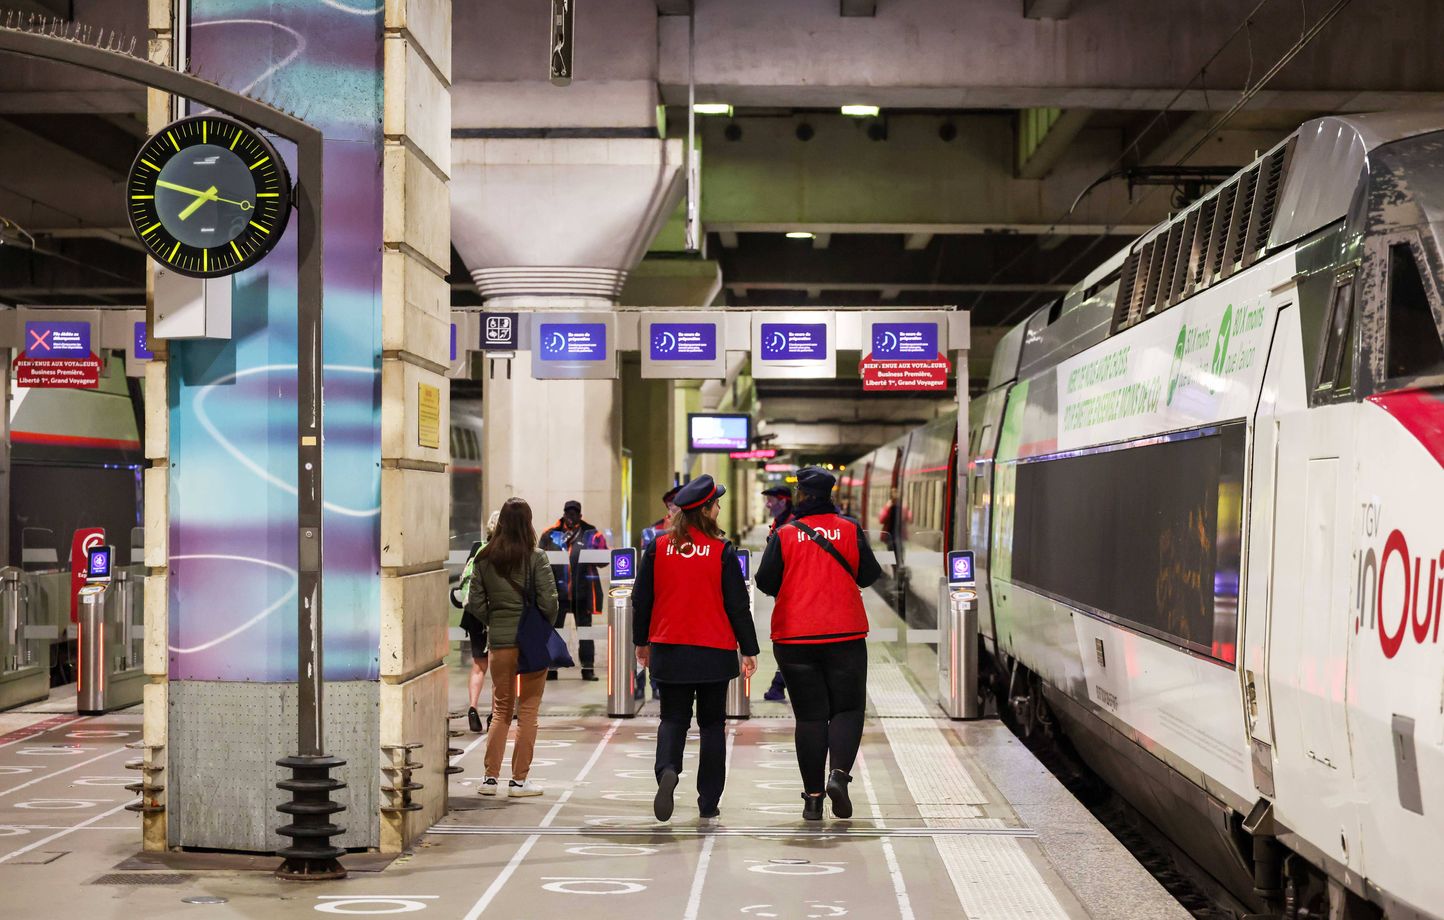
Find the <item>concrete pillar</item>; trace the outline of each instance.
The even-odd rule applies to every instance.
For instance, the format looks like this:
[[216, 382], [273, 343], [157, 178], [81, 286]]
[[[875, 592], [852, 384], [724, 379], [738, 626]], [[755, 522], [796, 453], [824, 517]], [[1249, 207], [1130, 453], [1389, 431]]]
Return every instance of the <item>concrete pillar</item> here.
[[[450, 0], [392, 0], [373, 7], [275, 5], [266, 19], [238, 18], [226, 0], [178, 0], [186, 5], [189, 66], [202, 75], [302, 113], [325, 133], [324, 590], [325, 750], [345, 758], [341, 846], [399, 852], [445, 812], [447, 763], [446, 600], [448, 418], [449, 226], [444, 219], [450, 164]], [[296, 243], [294, 225], [264, 262], [232, 278], [236, 318], [230, 340], [157, 342], [146, 376], [146, 590], [145, 757], [163, 766], [165, 812], [146, 816], [145, 845], [264, 851], [281, 847], [277, 758], [295, 752], [296, 566], [294, 406]], [[178, 35], [173, 0], [150, 0], [151, 57], [170, 64]], [[417, 812], [401, 812], [392, 746], [419, 742]], [[153, 93], [148, 116], [153, 130], [170, 120], [169, 102]]]
[[623, 444], [632, 454], [633, 462], [631, 503], [633, 507], [631, 545], [640, 546], [640, 531], [666, 514], [661, 497], [671, 486], [677, 470], [672, 450], [673, 420], [671, 407], [674, 382], [669, 380], [641, 379], [640, 360], [635, 354], [622, 362], [622, 394]]

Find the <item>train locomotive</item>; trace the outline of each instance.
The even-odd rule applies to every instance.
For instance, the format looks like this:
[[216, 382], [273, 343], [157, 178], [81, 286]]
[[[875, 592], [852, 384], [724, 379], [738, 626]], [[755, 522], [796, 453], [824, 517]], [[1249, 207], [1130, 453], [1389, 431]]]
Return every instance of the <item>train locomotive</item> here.
[[969, 546], [978, 556], [981, 649], [991, 693], [1021, 731], [1061, 731], [1090, 766], [1248, 910], [1283, 917], [1444, 917], [1444, 702], [1444, 336], [1444, 116], [1421, 111], [1312, 120], [1211, 192], [1143, 235], [1060, 298], [1010, 330], [999, 344], [987, 391], [969, 403], [966, 445], [958, 451], [956, 413], [850, 464], [841, 499], [875, 527], [886, 496], [901, 573], [894, 591], [910, 622], [931, 626], [937, 607], [933, 554]]

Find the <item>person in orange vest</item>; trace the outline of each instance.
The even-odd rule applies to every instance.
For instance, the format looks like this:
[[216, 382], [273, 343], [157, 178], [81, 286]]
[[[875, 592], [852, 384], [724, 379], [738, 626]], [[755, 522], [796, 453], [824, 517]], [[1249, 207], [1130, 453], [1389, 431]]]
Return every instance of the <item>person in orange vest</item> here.
[[822, 795], [828, 795], [836, 818], [850, 818], [853, 810], [847, 788], [862, 736], [866, 697], [868, 620], [859, 589], [872, 585], [881, 572], [859, 521], [839, 514], [831, 499], [836, 477], [821, 468], [809, 467], [798, 471], [798, 497], [793, 518], [770, 539], [756, 573], [755, 584], [763, 593], [776, 598], [770, 625], [774, 652], [793, 702], [796, 753], [803, 783], [804, 819], [816, 821], [823, 818]]
[[697, 778], [699, 814], [704, 819], [716, 819], [724, 786], [726, 765], [725, 710], [728, 683], [741, 673], [749, 677], [755, 672], [758, 648], [748, 595], [736, 551], [716, 523], [720, 500], [727, 489], [705, 474], [682, 487], [673, 500], [677, 507], [665, 532], [644, 551], [633, 593], [634, 618], [633, 633], [639, 665], [649, 667], [663, 691], [660, 697], [661, 721], [657, 736], [655, 771], [658, 784], [653, 811], [658, 821], [669, 821], [674, 809], [673, 795], [682, 771], [685, 741], [695, 707], [701, 742]]

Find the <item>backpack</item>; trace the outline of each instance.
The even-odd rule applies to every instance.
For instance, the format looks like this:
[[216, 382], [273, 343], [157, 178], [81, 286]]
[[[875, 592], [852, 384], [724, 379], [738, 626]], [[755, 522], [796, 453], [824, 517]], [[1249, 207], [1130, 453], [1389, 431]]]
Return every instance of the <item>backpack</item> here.
[[478, 540], [473, 546], [467, 561], [464, 566], [456, 588], [452, 589], [452, 601], [453, 605], [463, 610], [462, 623], [462, 628], [468, 628], [468, 621], [474, 624], [471, 628], [479, 628], [481, 624], [474, 619], [465, 609], [475, 571], [478, 554], [486, 543]]

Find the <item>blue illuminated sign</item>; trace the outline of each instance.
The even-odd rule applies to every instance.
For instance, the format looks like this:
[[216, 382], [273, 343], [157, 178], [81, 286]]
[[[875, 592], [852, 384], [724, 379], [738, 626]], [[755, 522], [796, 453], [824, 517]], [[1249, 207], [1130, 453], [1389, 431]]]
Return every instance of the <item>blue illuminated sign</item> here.
[[28, 358], [60, 360], [84, 360], [89, 358], [91, 351], [89, 322], [63, 322], [37, 321], [26, 323], [25, 351]]
[[975, 583], [974, 556], [973, 551], [953, 551], [948, 553], [948, 579], [951, 585], [970, 584]]
[[145, 321], [139, 321], [134, 324], [133, 344], [133, 358], [140, 360], [151, 360], [154, 356], [148, 344], [146, 325]]
[[738, 559], [744, 580], [750, 580], [750, 550], [740, 549], [737, 552]]
[[603, 361], [608, 357], [606, 327], [605, 323], [540, 323], [538, 350], [540, 359], [546, 361]]
[[827, 347], [827, 325], [823, 323], [810, 324], [790, 323], [762, 323], [760, 338], [762, 360], [826, 360], [828, 356]]
[[885, 361], [934, 360], [938, 357], [938, 328], [936, 323], [873, 323], [872, 328], [872, 359]]
[[104, 547], [90, 550], [88, 554], [87, 576], [92, 579], [109, 578], [111, 573], [111, 551], [109, 547]]
[[450, 361], [454, 363], [457, 359], [457, 325], [454, 323], [450, 323]]
[[716, 359], [717, 349], [716, 345], [717, 327], [715, 323], [663, 323], [657, 322], [650, 325], [649, 356], [651, 361], [712, 361]]
[[632, 548], [611, 550], [611, 581], [630, 581], [636, 579], [636, 550]]

